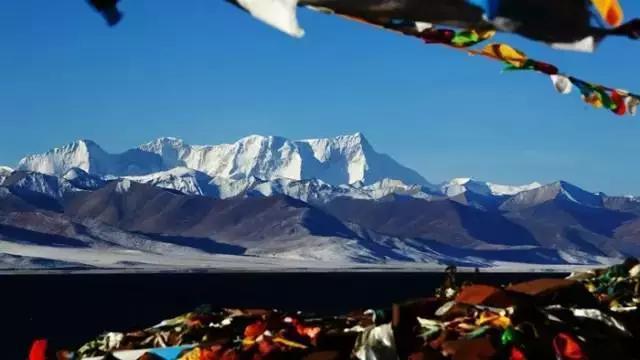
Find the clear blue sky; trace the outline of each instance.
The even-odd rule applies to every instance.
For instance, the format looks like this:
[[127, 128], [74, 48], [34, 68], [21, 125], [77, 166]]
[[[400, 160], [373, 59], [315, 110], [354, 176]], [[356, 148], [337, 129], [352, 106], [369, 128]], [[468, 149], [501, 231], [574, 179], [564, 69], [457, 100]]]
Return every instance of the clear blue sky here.
[[[372, 28], [365, 25], [300, 9], [300, 21], [308, 34], [299, 41], [270, 28], [220, 0], [123, 0], [124, 20], [119, 26], [110, 30], [83, 0], [19, 0], [0, 3], [0, 164], [15, 165], [21, 157], [81, 138], [93, 139], [110, 152], [121, 151], [160, 136], [177, 136], [193, 144], [229, 142], [252, 133], [298, 138], [321, 137], [362, 131], [379, 151], [386, 152], [434, 182], [464, 175], [497, 182], [518, 183], [564, 179], [591, 190], [620, 194], [640, 194], [638, 155], [640, 151], [640, 118], [622, 117], [584, 106], [577, 94], [562, 96], [555, 93], [547, 77], [527, 72], [499, 74], [502, 65]], [[640, 42], [613, 38], [604, 42], [595, 55], [553, 51], [543, 45], [511, 36], [499, 37], [540, 60], [552, 62], [574, 76], [640, 92], [637, 61], [640, 57]], [[640, 15], [640, 3], [622, 0], [629, 18]]]

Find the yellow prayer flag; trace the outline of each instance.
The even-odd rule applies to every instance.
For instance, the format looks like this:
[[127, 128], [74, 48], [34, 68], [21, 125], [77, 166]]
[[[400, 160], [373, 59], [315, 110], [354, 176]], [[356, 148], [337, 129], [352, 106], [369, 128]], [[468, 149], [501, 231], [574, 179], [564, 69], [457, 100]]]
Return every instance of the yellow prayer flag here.
[[623, 22], [624, 16], [622, 8], [618, 1], [619, 0], [592, 0], [593, 5], [597, 10], [601, 16], [609, 25], [614, 26], [618, 26]]
[[527, 60], [527, 56], [523, 53], [515, 49], [508, 45], [504, 44], [499, 44], [495, 43], [488, 45], [483, 49], [481, 53], [486, 56], [487, 56], [504, 61], [516, 67], [522, 67]]

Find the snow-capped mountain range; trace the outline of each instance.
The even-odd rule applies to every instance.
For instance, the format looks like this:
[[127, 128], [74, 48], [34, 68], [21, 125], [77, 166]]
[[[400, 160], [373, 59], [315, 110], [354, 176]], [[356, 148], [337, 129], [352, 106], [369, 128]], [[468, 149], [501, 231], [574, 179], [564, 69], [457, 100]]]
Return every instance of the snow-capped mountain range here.
[[280, 137], [254, 135], [243, 138], [232, 144], [210, 145], [189, 145], [177, 138], [161, 138], [120, 154], [109, 154], [93, 141], [81, 140], [52, 150], [44, 154], [30, 155], [19, 162], [18, 169], [59, 176], [72, 168], [78, 168], [95, 175], [130, 176], [142, 175], [184, 167], [204, 173], [212, 177], [235, 179], [254, 177], [266, 180], [285, 178], [295, 180], [317, 179], [333, 185], [348, 184], [359, 182], [370, 184], [389, 177], [411, 184], [428, 185], [427, 181], [416, 172], [399, 164], [388, 156], [376, 152], [361, 133], [347, 136], [340, 136], [329, 139], [317, 139], [294, 141]]
[[134, 181], [180, 191], [187, 194], [226, 198], [245, 193], [268, 195], [277, 193], [286, 195], [305, 201], [325, 201], [342, 196], [363, 199], [379, 199], [391, 194], [400, 194], [418, 198], [454, 197], [468, 191], [487, 196], [511, 195], [542, 186], [537, 183], [521, 186], [508, 186], [479, 181], [469, 178], [458, 178], [439, 185], [433, 185], [415, 171], [405, 167], [386, 155], [377, 153], [361, 133], [325, 139], [313, 139], [294, 141], [280, 137], [254, 135], [243, 138], [232, 144], [212, 145], [188, 145], [181, 139], [166, 137], [155, 140], [120, 154], [109, 154], [93, 141], [81, 140], [44, 153], [27, 156], [18, 163], [17, 170], [35, 172], [67, 179], [71, 171], [74, 177], [92, 176], [92, 180], [101, 179], [127, 178]]
[[[271, 136], [249, 136], [229, 145], [189, 145], [177, 138], [161, 138], [120, 154], [110, 154], [92, 141], [82, 140], [22, 159], [15, 169], [0, 166], [0, 251], [14, 260], [17, 255], [25, 258], [24, 264], [37, 263], [36, 255], [44, 252], [53, 263], [78, 263], [80, 254], [85, 264], [118, 267], [119, 262], [207, 264], [212, 253], [240, 256], [236, 261], [243, 262], [245, 255], [301, 261], [316, 260], [341, 263], [402, 262], [456, 263], [471, 266], [493, 266], [498, 263], [591, 264], [640, 253], [634, 240], [640, 232], [640, 201], [632, 197], [611, 197], [601, 193], [593, 193], [563, 181], [546, 184], [535, 183], [519, 186], [503, 185], [461, 177], [439, 184], [430, 183], [423, 176], [375, 150], [361, 133], [327, 139], [293, 140]], [[195, 255], [199, 261], [172, 258]], [[93, 252], [110, 252], [107, 258]]]

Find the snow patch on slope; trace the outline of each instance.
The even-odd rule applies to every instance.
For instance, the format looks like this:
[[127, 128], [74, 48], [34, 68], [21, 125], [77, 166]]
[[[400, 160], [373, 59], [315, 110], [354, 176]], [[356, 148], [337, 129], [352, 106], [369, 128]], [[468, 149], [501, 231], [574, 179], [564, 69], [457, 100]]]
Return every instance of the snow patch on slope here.
[[87, 191], [99, 189], [107, 183], [105, 180], [98, 176], [88, 174], [88, 173], [81, 169], [77, 168], [73, 168], [68, 171], [61, 177], [62, 186], [64, 192], [69, 191]]
[[12, 174], [13, 170], [12, 168], [4, 166], [0, 166], [0, 186], [1, 186], [6, 178]]
[[125, 177], [129, 180], [140, 183], [148, 184], [162, 188], [177, 190], [185, 194], [207, 196], [217, 198], [221, 195], [216, 184], [212, 184], [212, 178], [208, 175], [195, 170], [184, 167], [177, 167], [170, 170], [161, 172], [153, 173], [148, 175]]
[[63, 191], [59, 179], [53, 176], [32, 172], [15, 172], [3, 181], [2, 185], [8, 187], [14, 191], [24, 191], [33, 192], [46, 195], [55, 199], [59, 199], [62, 198]]
[[130, 190], [132, 185], [132, 181], [128, 179], [123, 179], [119, 181], [118, 182], [115, 189], [116, 194], [117, 193], [126, 193]]

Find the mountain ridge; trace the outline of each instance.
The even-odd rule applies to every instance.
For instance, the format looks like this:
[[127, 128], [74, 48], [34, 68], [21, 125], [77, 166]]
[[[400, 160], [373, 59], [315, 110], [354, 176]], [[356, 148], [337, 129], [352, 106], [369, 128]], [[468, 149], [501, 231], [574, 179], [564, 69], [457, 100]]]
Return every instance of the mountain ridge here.
[[[593, 264], [640, 253], [634, 239], [640, 232], [640, 200], [632, 197], [612, 197], [602, 193], [592, 193], [563, 180], [546, 184], [502, 185], [470, 178], [459, 178], [433, 185], [418, 173], [375, 151], [362, 133], [331, 138], [292, 141], [282, 137], [252, 135], [226, 145], [189, 145], [179, 138], [160, 138], [119, 154], [109, 154], [93, 141], [81, 140], [43, 153], [25, 157], [16, 169], [0, 167], [0, 249], [11, 249], [10, 255], [23, 254], [27, 265], [38, 246], [47, 246], [53, 263], [76, 262], [73, 254], [93, 253], [84, 263], [94, 267], [111, 258], [115, 267], [120, 262], [164, 262], [163, 257], [177, 256], [170, 263], [200, 264], [215, 255], [349, 263], [425, 262], [458, 264], [468, 266], [493, 266], [500, 263]], [[109, 254], [102, 259], [91, 251]]]
[[73, 168], [78, 168], [93, 175], [140, 176], [172, 169], [176, 167], [185, 167], [205, 173], [213, 177], [222, 177], [234, 179], [253, 177], [269, 180], [280, 178], [300, 180], [315, 178], [334, 185], [349, 184], [361, 181], [370, 184], [389, 177], [413, 184], [430, 185], [426, 179], [416, 172], [400, 164], [387, 155], [376, 152], [362, 133], [329, 138], [292, 140], [276, 136], [250, 135], [230, 144], [208, 145], [189, 145], [181, 139], [168, 137], [160, 138], [118, 154], [109, 154], [93, 141], [81, 140], [50, 150], [46, 153], [30, 155], [22, 159], [17, 166], [17, 170], [30, 171], [59, 176]]

